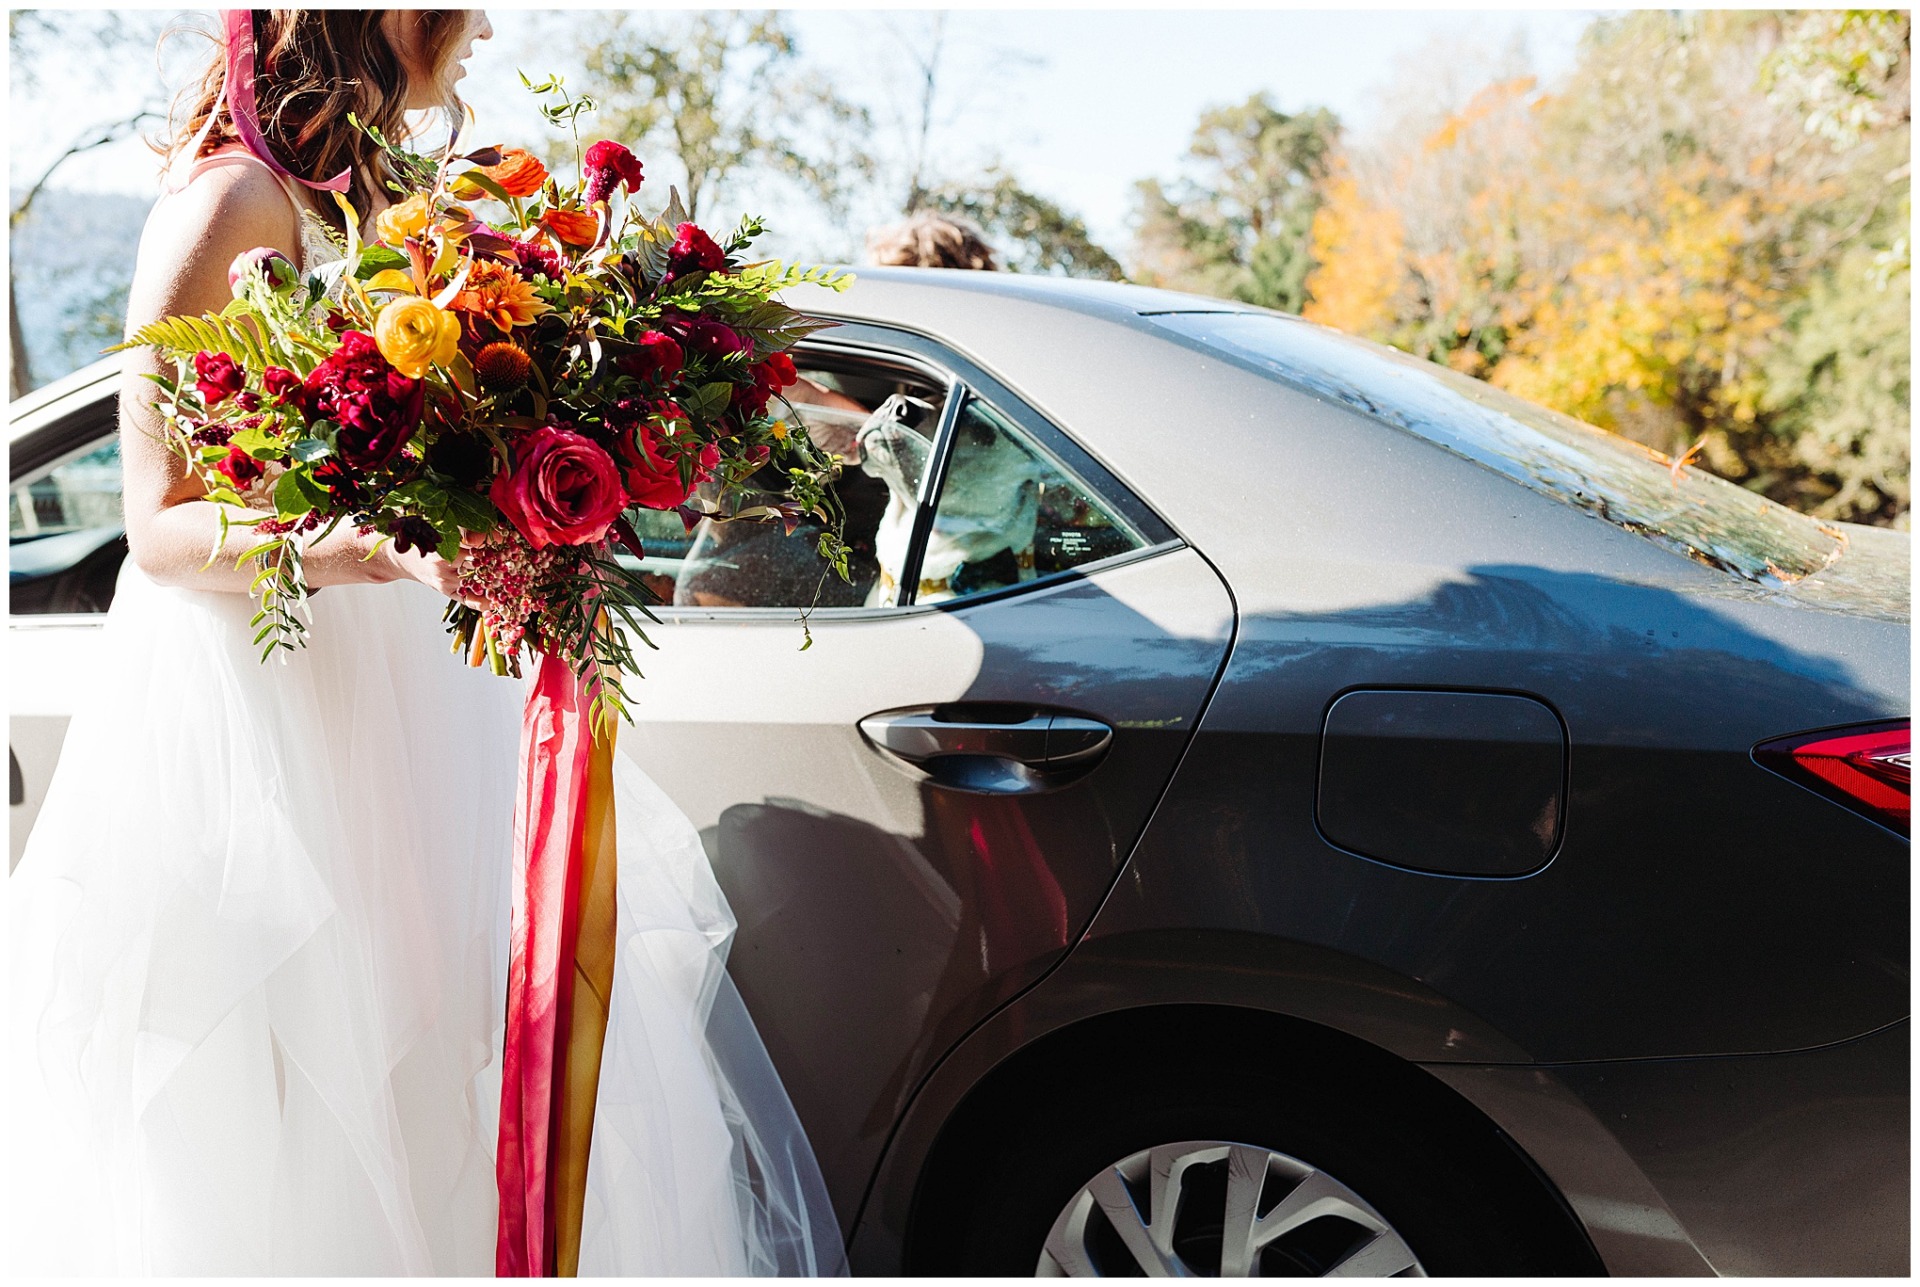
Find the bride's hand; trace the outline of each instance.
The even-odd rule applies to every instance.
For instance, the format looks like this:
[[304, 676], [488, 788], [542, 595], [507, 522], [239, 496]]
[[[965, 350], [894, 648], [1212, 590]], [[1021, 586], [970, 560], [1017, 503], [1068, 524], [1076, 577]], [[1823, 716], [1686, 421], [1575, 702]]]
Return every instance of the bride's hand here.
[[431, 550], [412, 548], [403, 553], [397, 551], [390, 540], [382, 545], [376, 558], [383, 559], [389, 574], [381, 580], [412, 579], [421, 582], [446, 597], [476, 608], [485, 608], [484, 603], [460, 593], [461, 574], [465, 561], [464, 551], [458, 560], [450, 561]]

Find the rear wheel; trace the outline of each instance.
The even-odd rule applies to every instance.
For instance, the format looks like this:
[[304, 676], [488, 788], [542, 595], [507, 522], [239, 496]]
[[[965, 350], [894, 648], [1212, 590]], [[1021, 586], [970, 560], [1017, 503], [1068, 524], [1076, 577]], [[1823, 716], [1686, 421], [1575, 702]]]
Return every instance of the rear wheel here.
[[1036, 1276], [1290, 1277], [1339, 1275], [1350, 1277], [1426, 1276], [1404, 1238], [1358, 1194], [1331, 1176], [1298, 1159], [1260, 1147], [1220, 1141], [1189, 1141], [1140, 1151], [1103, 1170], [1074, 1194], [1054, 1223], [1037, 1263]]
[[1162, 1056], [1142, 1064], [1135, 1049], [1130, 1068], [1106, 1059], [1057, 1066], [956, 1115], [916, 1199], [910, 1261], [914, 1273], [1014, 1276], [1373, 1276], [1594, 1274], [1602, 1270], [1561, 1204], [1492, 1125], [1409, 1065], [1392, 1071], [1259, 1060], [1225, 1066], [1200, 1056]]

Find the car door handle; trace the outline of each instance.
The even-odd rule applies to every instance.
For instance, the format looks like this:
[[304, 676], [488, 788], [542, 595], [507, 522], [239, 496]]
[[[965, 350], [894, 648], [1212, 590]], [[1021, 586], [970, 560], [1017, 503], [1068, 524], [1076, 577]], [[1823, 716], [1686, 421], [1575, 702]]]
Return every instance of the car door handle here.
[[1039, 771], [1083, 766], [1099, 758], [1111, 743], [1112, 731], [1106, 724], [1085, 717], [1041, 711], [1019, 721], [970, 716], [964, 704], [951, 708], [920, 708], [877, 713], [859, 721], [859, 729], [871, 744], [917, 767], [947, 756], [977, 756], [1014, 761]]

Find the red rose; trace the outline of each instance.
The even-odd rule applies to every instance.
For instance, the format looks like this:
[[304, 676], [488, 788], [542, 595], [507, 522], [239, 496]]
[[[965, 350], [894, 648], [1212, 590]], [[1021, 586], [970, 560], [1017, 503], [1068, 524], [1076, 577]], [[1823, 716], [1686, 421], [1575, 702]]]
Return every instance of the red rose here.
[[589, 205], [606, 200], [617, 186], [624, 184], [630, 194], [641, 186], [643, 176], [641, 164], [630, 150], [616, 141], [598, 141], [586, 150], [581, 171], [586, 180], [586, 198]]
[[601, 446], [581, 435], [549, 424], [531, 432], [517, 447], [513, 471], [497, 476], [489, 493], [494, 504], [537, 550], [556, 545], [588, 544], [603, 539], [626, 502], [615, 461]]
[[767, 381], [775, 391], [797, 383], [799, 377], [794, 362], [789, 354], [783, 352], [771, 355], [756, 367], [756, 382], [763, 378], [758, 372], [765, 372]]
[[364, 333], [350, 330], [342, 334], [340, 347], [307, 376], [296, 402], [310, 422], [326, 419], [337, 424], [335, 447], [341, 459], [356, 469], [369, 470], [384, 466], [413, 435], [420, 425], [424, 408], [425, 383], [402, 375], [381, 355], [373, 339]]
[[753, 385], [736, 388], [733, 404], [752, 417], [764, 414], [771, 397], [780, 390], [797, 382], [798, 376], [791, 358], [784, 353], [773, 355], [748, 369]]
[[684, 364], [685, 356], [682, 347], [672, 336], [660, 331], [649, 331], [639, 338], [637, 351], [619, 360], [619, 366], [624, 372], [645, 383], [658, 382], [664, 384], [678, 374]]
[[709, 235], [691, 222], [678, 224], [675, 240], [669, 251], [669, 278], [676, 277], [692, 271], [717, 271], [725, 265], [725, 254]]
[[708, 445], [698, 456], [691, 480], [682, 482], [680, 460], [696, 447], [683, 409], [669, 399], [639, 406], [642, 414], [626, 427], [618, 441], [624, 483], [633, 503], [647, 509], [672, 510], [684, 503], [694, 486], [708, 478], [718, 462], [718, 450]]
[[210, 407], [241, 391], [244, 386], [244, 373], [231, 357], [223, 353], [202, 352], [194, 354], [193, 364], [197, 378], [194, 385], [206, 405]]
[[259, 461], [237, 448], [229, 448], [225, 457], [214, 463], [213, 468], [228, 478], [237, 489], [244, 489], [264, 474], [264, 466]]
[[276, 399], [287, 399], [302, 387], [301, 379], [294, 371], [278, 366], [268, 366], [263, 373], [262, 383], [268, 395]]

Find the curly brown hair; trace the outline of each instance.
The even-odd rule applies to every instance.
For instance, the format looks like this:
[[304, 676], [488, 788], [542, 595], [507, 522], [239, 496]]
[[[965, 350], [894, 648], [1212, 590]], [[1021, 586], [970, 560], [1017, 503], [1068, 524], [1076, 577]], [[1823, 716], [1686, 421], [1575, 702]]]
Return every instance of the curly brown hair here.
[[[357, 210], [367, 214], [385, 192], [389, 164], [377, 147], [347, 120], [350, 113], [394, 142], [406, 136], [407, 75], [403, 64], [382, 26], [385, 10], [311, 8], [252, 11], [260, 125], [278, 161], [299, 177], [317, 181], [351, 168], [352, 182], [346, 195]], [[408, 11], [419, 25], [425, 64], [435, 69], [435, 97], [454, 123], [464, 109], [453, 87], [453, 55], [470, 20], [467, 10]], [[206, 70], [180, 93], [169, 121], [181, 121], [161, 147], [171, 161], [194, 141], [218, 102], [225, 74], [224, 46], [217, 49]], [[226, 105], [222, 105], [195, 159], [239, 139]], [[331, 201], [320, 203], [321, 214], [338, 227], [344, 219]]]
[[928, 267], [992, 271], [1001, 269], [1000, 258], [979, 227], [962, 216], [921, 210], [898, 225], [874, 229], [867, 236], [868, 259], [876, 266]]

